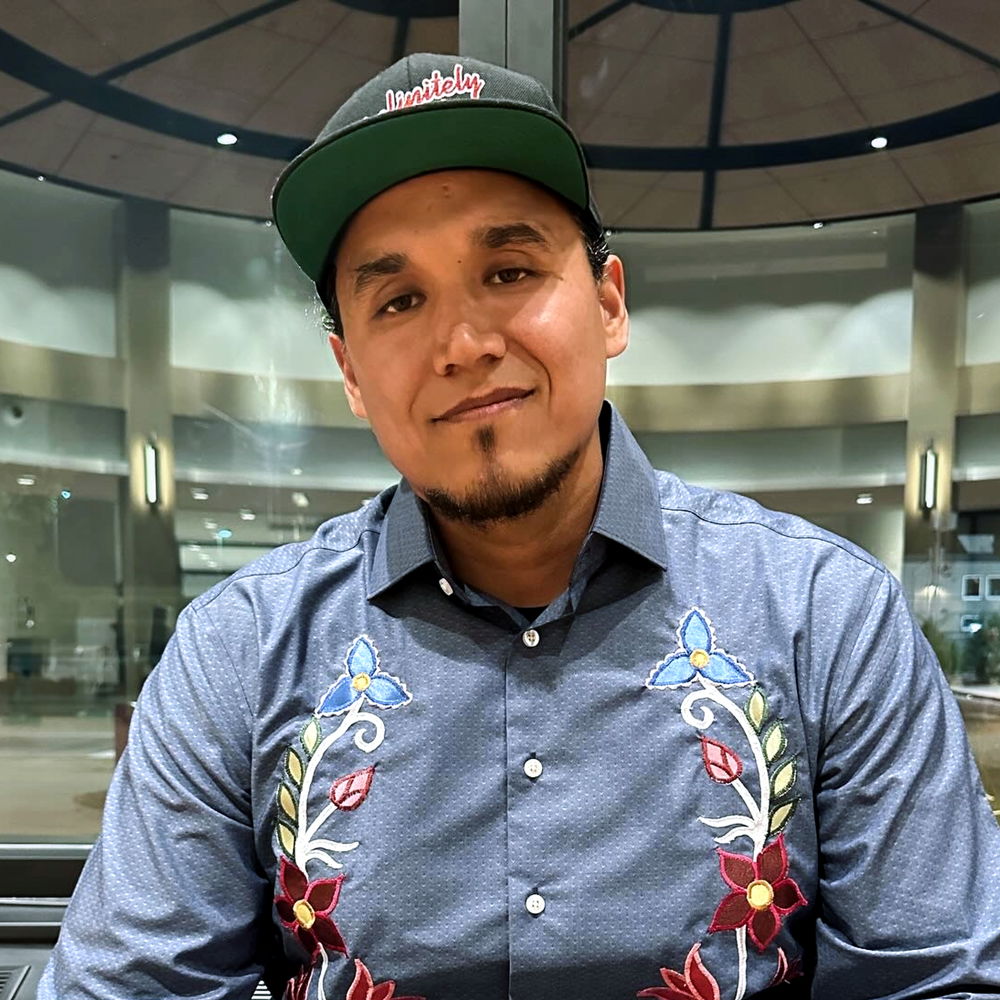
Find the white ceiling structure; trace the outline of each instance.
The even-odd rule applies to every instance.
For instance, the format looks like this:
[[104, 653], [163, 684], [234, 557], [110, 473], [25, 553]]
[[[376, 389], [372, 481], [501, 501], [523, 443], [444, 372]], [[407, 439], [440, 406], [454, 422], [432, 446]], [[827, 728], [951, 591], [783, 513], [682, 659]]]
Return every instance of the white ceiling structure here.
[[[1000, 193], [1000, 12], [994, 0], [571, 0], [567, 4], [566, 110], [593, 164], [597, 201], [613, 228], [698, 229], [767, 225], [870, 215]], [[267, 216], [269, 191], [284, 161], [315, 136], [337, 104], [362, 82], [405, 52], [458, 49], [458, 0], [39, 0], [6, 0], [0, 10], [0, 167], [104, 191], [158, 199], [178, 206], [257, 217]], [[239, 137], [235, 146], [220, 147], [215, 138], [228, 131]], [[881, 150], [870, 146], [876, 136], [888, 140]]]

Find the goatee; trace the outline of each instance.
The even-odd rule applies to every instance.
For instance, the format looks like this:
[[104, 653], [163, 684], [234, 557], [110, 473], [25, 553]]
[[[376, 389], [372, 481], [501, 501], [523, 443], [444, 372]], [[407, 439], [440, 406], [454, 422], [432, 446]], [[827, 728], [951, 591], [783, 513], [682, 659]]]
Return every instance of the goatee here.
[[438, 514], [446, 519], [481, 528], [496, 523], [521, 518], [537, 510], [560, 489], [582, 452], [582, 445], [551, 462], [537, 474], [520, 480], [514, 480], [496, 460], [496, 435], [493, 426], [487, 426], [476, 431], [476, 445], [486, 461], [486, 470], [482, 479], [463, 495], [458, 495], [442, 488], [430, 487], [423, 491], [426, 502]]

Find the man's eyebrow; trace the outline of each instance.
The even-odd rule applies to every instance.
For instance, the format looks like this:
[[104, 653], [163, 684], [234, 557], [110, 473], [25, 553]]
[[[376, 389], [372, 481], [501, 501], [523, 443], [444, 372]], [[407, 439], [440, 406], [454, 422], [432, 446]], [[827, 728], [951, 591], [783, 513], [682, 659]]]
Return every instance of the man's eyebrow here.
[[474, 235], [474, 243], [486, 249], [500, 249], [506, 246], [521, 244], [528, 244], [540, 246], [545, 249], [551, 249], [551, 242], [536, 227], [524, 222], [482, 227]]
[[408, 265], [408, 259], [404, 254], [396, 253], [389, 253], [364, 262], [354, 269], [355, 278], [354, 283], [354, 294], [359, 294], [368, 286], [381, 277], [400, 273]]

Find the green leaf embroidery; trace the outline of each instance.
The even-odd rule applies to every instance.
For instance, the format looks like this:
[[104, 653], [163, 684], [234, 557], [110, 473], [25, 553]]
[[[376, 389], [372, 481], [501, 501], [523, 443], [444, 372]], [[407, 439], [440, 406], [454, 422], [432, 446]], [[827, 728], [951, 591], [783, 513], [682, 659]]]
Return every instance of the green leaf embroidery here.
[[766, 697], [760, 687], [755, 687], [747, 703], [745, 710], [748, 718], [756, 731], [760, 732], [762, 726], [767, 716], [768, 708]]
[[302, 761], [298, 755], [293, 749], [289, 749], [286, 759], [286, 769], [289, 776], [296, 786], [300, 786], [304, 775], [304, 771]]
[[772, 793], [775, 798], [779, 798], [791, 789], [798, 775], [795, 760], [789, 760], [775, 771], [772, 780]]
[[770, 765], [784, 752], [787, 746], [787, 738], [785, 734], [783, 725], [780, 720], [776, 720], [767, 730], [763, 737], [762, 743], [766, 761]]
[[320, 729], [317, 721], [314, 717], [304, 728], [301, 735], [301, 742], [307, 754], [311, 756], [315, 750], [319, 742], [320, 736]]
[[286, 784], [282, 783], [279, 789], [278, 798], [278, 802], [282, 812], [292, 820], [296, 820], [296, 805], [295, 798]]
[[290, 857], [294, 858], [295, 839], [295, 835], [292, 829], [284, 823], [279, 821], [277, 825], [278, 838], [282, 848]]
[[787, 824], [789, 820], [794, 813], [799, 800], [796, 798], [773, 809], [770, 814], [769, 831], [769, 836], [773, 836], [782, 830]]

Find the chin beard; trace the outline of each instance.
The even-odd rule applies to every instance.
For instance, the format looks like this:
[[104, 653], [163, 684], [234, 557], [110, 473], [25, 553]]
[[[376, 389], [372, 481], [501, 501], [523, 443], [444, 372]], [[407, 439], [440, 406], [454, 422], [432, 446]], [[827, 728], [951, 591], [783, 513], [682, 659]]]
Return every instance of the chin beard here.
[[482, 528], [494, 523], [521, 518], [541, 508], [547, 500], [558, 492], [584, 449], [579, 446], [563, 456], [552, 461], [537, 474], [520, 480], [513, 479], [495, 459], [496, 441], [494, 427], [488, 426], [476, 431], [476, 444], [486, 463], [484, 477], [464, 494], [460, 495], [439, 487], [430, 487], [423, 490], [425, 500], [434, 512], [448, 520]]

